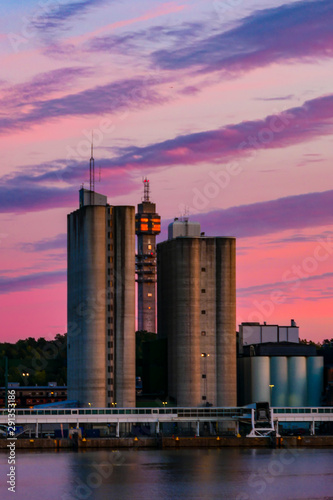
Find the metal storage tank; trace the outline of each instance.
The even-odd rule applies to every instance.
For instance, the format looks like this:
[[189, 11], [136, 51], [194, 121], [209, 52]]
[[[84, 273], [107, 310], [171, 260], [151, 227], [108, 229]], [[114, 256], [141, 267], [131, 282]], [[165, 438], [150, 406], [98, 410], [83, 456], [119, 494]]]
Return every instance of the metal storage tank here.
[[295, 407], [307, 406], [307, 362], [306, 357], [302, 356], [292, 356], [288, 358], [288, 406]]
[[255, 356], [251, 358], [251, 367], [252, 377], [251, 386], [252, 402], [268, 402], [270, 397], [270, 358], [267, 356]]
[[323, 357], [319, 356], [311, 356], [307, 358], [307, 406], [320, 406], [323, 389], [323, 373], [324, 369], [323, 364]]
[[276, 407], [284, 407], [288, 405], [288, 366], [287, 357], [283, 356], [272, 356], [270, 359], [270, 384], [274, 385], [271, 392], [272, 397], [272, 401], [270, 401], [271, 406]]

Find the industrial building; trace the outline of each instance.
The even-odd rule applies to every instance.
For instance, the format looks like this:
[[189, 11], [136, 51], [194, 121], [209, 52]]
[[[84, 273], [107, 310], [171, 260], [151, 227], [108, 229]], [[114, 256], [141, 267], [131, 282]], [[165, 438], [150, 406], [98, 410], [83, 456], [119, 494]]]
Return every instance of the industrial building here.
[[269, 325], [256, 323], [244, 323], [239, 327], [238, 364], [238, 404], [243, 405], [267, 400], [274, 407], [291, 407], [320, 406], [322, 402], [323, 386], [324, 362], [322, 355], [317, 355], [316, 346], [299, 343], [299, 329], [293, 319], [290, 326]]
[[68, 399], [77, 401], [81, 407], [110, 407], [116, 405], [122, 407], [135, 407], [135, 209], [131, 206], [110, 206], [107, 202], [107, 197], [97, 193], [92, 189], [88, 190], [81, 188], [79, 195], [80, 205], [78, 210], [68, 214]]
[[[37, 405], [46, 404], [52, 404], [64, 402], [67, 398], [67, 386], [59, 386], [55, 383], [50, 382], [47, 386], [21, 386], [20, 383], [8, 383], [8, 389], [15, 389], [15, 401], [18, 408], [32, 408]], [[5, 408], [7, 387], [0, 387], [0, 408]]]
[[200, 230], [200, 224], [191, 222], [186, 217], [182, 220], [176, 219], [169, 227], [169, 239], [157, 245], [158, 299], [158, 337], [167, 339], [168, 359], [168, 395], [176, 401], [178, 406], [235, 406], [237, 401], [236, 380], [236, 323], [235, 319], [236, 307], [235, 257], [236, 243], [235, 238], [207, 237]]
[[289, 326], [267, 325], [265, 322], [262, 326], [258, 323], [242, 323], [239, 327], [239, 352], [243, 353], [243, 346], [265, 343], [271, 342], [275, 343], [280, 342], [299, 343], [299, 328], [294, 320], [291, 320], [291, 324]]
[[146, 177], [143, 182], [144, 184], [144, 196], [142, 202], [138, 206], [138, 212], [135, 217], [135, 227], [138, 246], [136, 260], [136, 268], [138, 287], [138, 330], [143, 330], [156, 333], [156, 236], [161, 232], [161, 221], [160, 217], [156, 212], [156, 205], [150, 201], [150, 186], [149, 181]]

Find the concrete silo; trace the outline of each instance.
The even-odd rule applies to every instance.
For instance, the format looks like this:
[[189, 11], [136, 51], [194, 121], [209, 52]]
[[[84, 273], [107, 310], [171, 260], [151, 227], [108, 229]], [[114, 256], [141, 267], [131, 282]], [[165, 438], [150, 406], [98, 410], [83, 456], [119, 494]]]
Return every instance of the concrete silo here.
[[107, 204], [107, 197], [94, 192], [80, 189], [80, 208], [68, 215], [68, 395], [68, 399], [78, 401], [81, 406], [106, 407], [115, 403], [119, 406], [135, 406], [135, 246], [134, 207], [113, 207]]
[[216, 281], [215, 285], [216, 293], [216, 364], [217, 376], [216, 380], [217, 388], [217, 406], [234, 406], [237, 404], [236, 381], [236, 348], [235, 335], [236, 313], [236, 240], [233, 238], [216, 238], [216, 258], [215, 263]]
[[177, 221], [177, 231], [169, 227], [170, 240], [158, 244], [158, 335], [168, 339], [168, 394], [177, 401], [178, 406], [195, 406], [209, 404], [224, 406], [236, 406], [236, 379], [235, 290], [235, 238], [210, 238], [200, 234], [200, 226], [186, 221]]

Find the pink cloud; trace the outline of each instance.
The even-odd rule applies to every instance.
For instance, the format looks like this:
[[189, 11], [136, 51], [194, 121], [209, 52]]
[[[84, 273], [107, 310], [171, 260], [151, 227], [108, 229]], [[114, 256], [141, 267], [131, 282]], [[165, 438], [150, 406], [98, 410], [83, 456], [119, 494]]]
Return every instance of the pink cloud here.
[[109, 24], [102, 27], [94, 31], [77, 37], [73, 37], [67, 40], [67, 43], [76, 45], [90, 39], [105, 33], [112, 31], [116, 29], [126, 27], [138, 23], [143, 22], [164, 16], [166, 15], [183, 11], [187, 6], [185, 5], [180, 5], [175, 2], [167, 2], [149, 11], [142, 15], [132, 19], [127, 19]]

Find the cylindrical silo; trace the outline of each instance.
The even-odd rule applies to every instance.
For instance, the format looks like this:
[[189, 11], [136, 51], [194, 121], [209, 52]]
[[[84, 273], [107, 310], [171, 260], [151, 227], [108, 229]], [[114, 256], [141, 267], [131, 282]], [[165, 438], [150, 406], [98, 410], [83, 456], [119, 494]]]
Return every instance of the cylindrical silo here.
[[114, 274], [115, 290], [114, 298], [115, 318], [115, 351], [116, 355], [115, 372], [115, 396], [118, 407], [134, 407], [136, 402], [135, 387], [135, 216], [134, 207], [128, 206], [116, 206], [114, 209], [114, 234], [115, 246], [114, 250], [115, 268]]
[[255, 356], [251, 358], [251, 367], [252, 377], [251, 384], [252, 402], [269, 402], [270, 398], [270, 358], [267, 356]]
[[99, 307], [95, 306], [98, 294], [105, 291], [106, 283], [106, 261], [105, 257], [106, 239], [106, 210], [104, 206], [91, 206], [80, 208], [68, 216], [68, 317], [69, 331], [75, 326], [75, 334], [68, 336], [68, 399], [78, 400], [82, 406], [106, 407], [106, 342], [105, 319], [105, 294], [100, 299]]
[[[200, 248], [201, 262], [200, 267], [206, 270], [200, 272], [200, 289], [206, 291], [201, 294], [201, 310], [205, 310], [206, 314], [200, 314], [200, 348], [200, 353], [204, 355], [201, 358], [201, 373], [206, 376], [201, 380], [201, 395], [206, 398], [204, 401], [217, 407], [217, 396], [218, 388], [216, 382], [216, 372], [217, 368], [216, 351], [216, 310], [217, 306], [216, 297], [216, 278], [215, 265], [212, 264], [216, 262], [216, 238], [200, 238]], [[205, 335], [201, 335], [202, 331]]]
[[179, 320], [177, 331], [178, 343], [176, 357], [176, 368], [178, 376], [177, 387], [177, 402], [178, 406], [199, 406], [202, 402], [200, 389], [201, 375], [200, 364], [201, 360], [200, 351], [200, 324], [199, 320], [200, 310], [200, 290], [198, 285], [200, 282], [200, 240], [193, 238], [180, 238], [173, 241], [178, 248], [175, 256], [178, 282], [178, 296], [175, 305], [176, 316]]
[[237, 406], [237, 401], [236, 346], [236, 238], [216, 238], [216, 366], [217, 406]]
[[272, 399], [270, 403], [272, 407], [286, 407], [288, 404], [288, 368], [287, 357], [283, 356], [272, 356], [270, 360], [270, 384], [275, 386], [271, 390]]
[[200, 349], [200, 316], [201, 312], [200, 301], [200, 238], [179, 237], [162, 243], [158, 245], [158, 326], [159, 336], [168, 338], [168, 395], [176, 400], [178, 406], [198, 406], [203, 404], [201, 389], [201, 381], [202, 377], [201, 364], [202, 360]]
[[301, 407], [307, 405], [307, 366], [306, 357], [302, 356], [292, 356], [288, 358], [288, 406], [295, 407]]
[[319, 356], [312, 356], [307, 358], [307, 406], [320, 406], [323, 389], [323, 373], [324, 369], [323, 364], [323, 357]]

